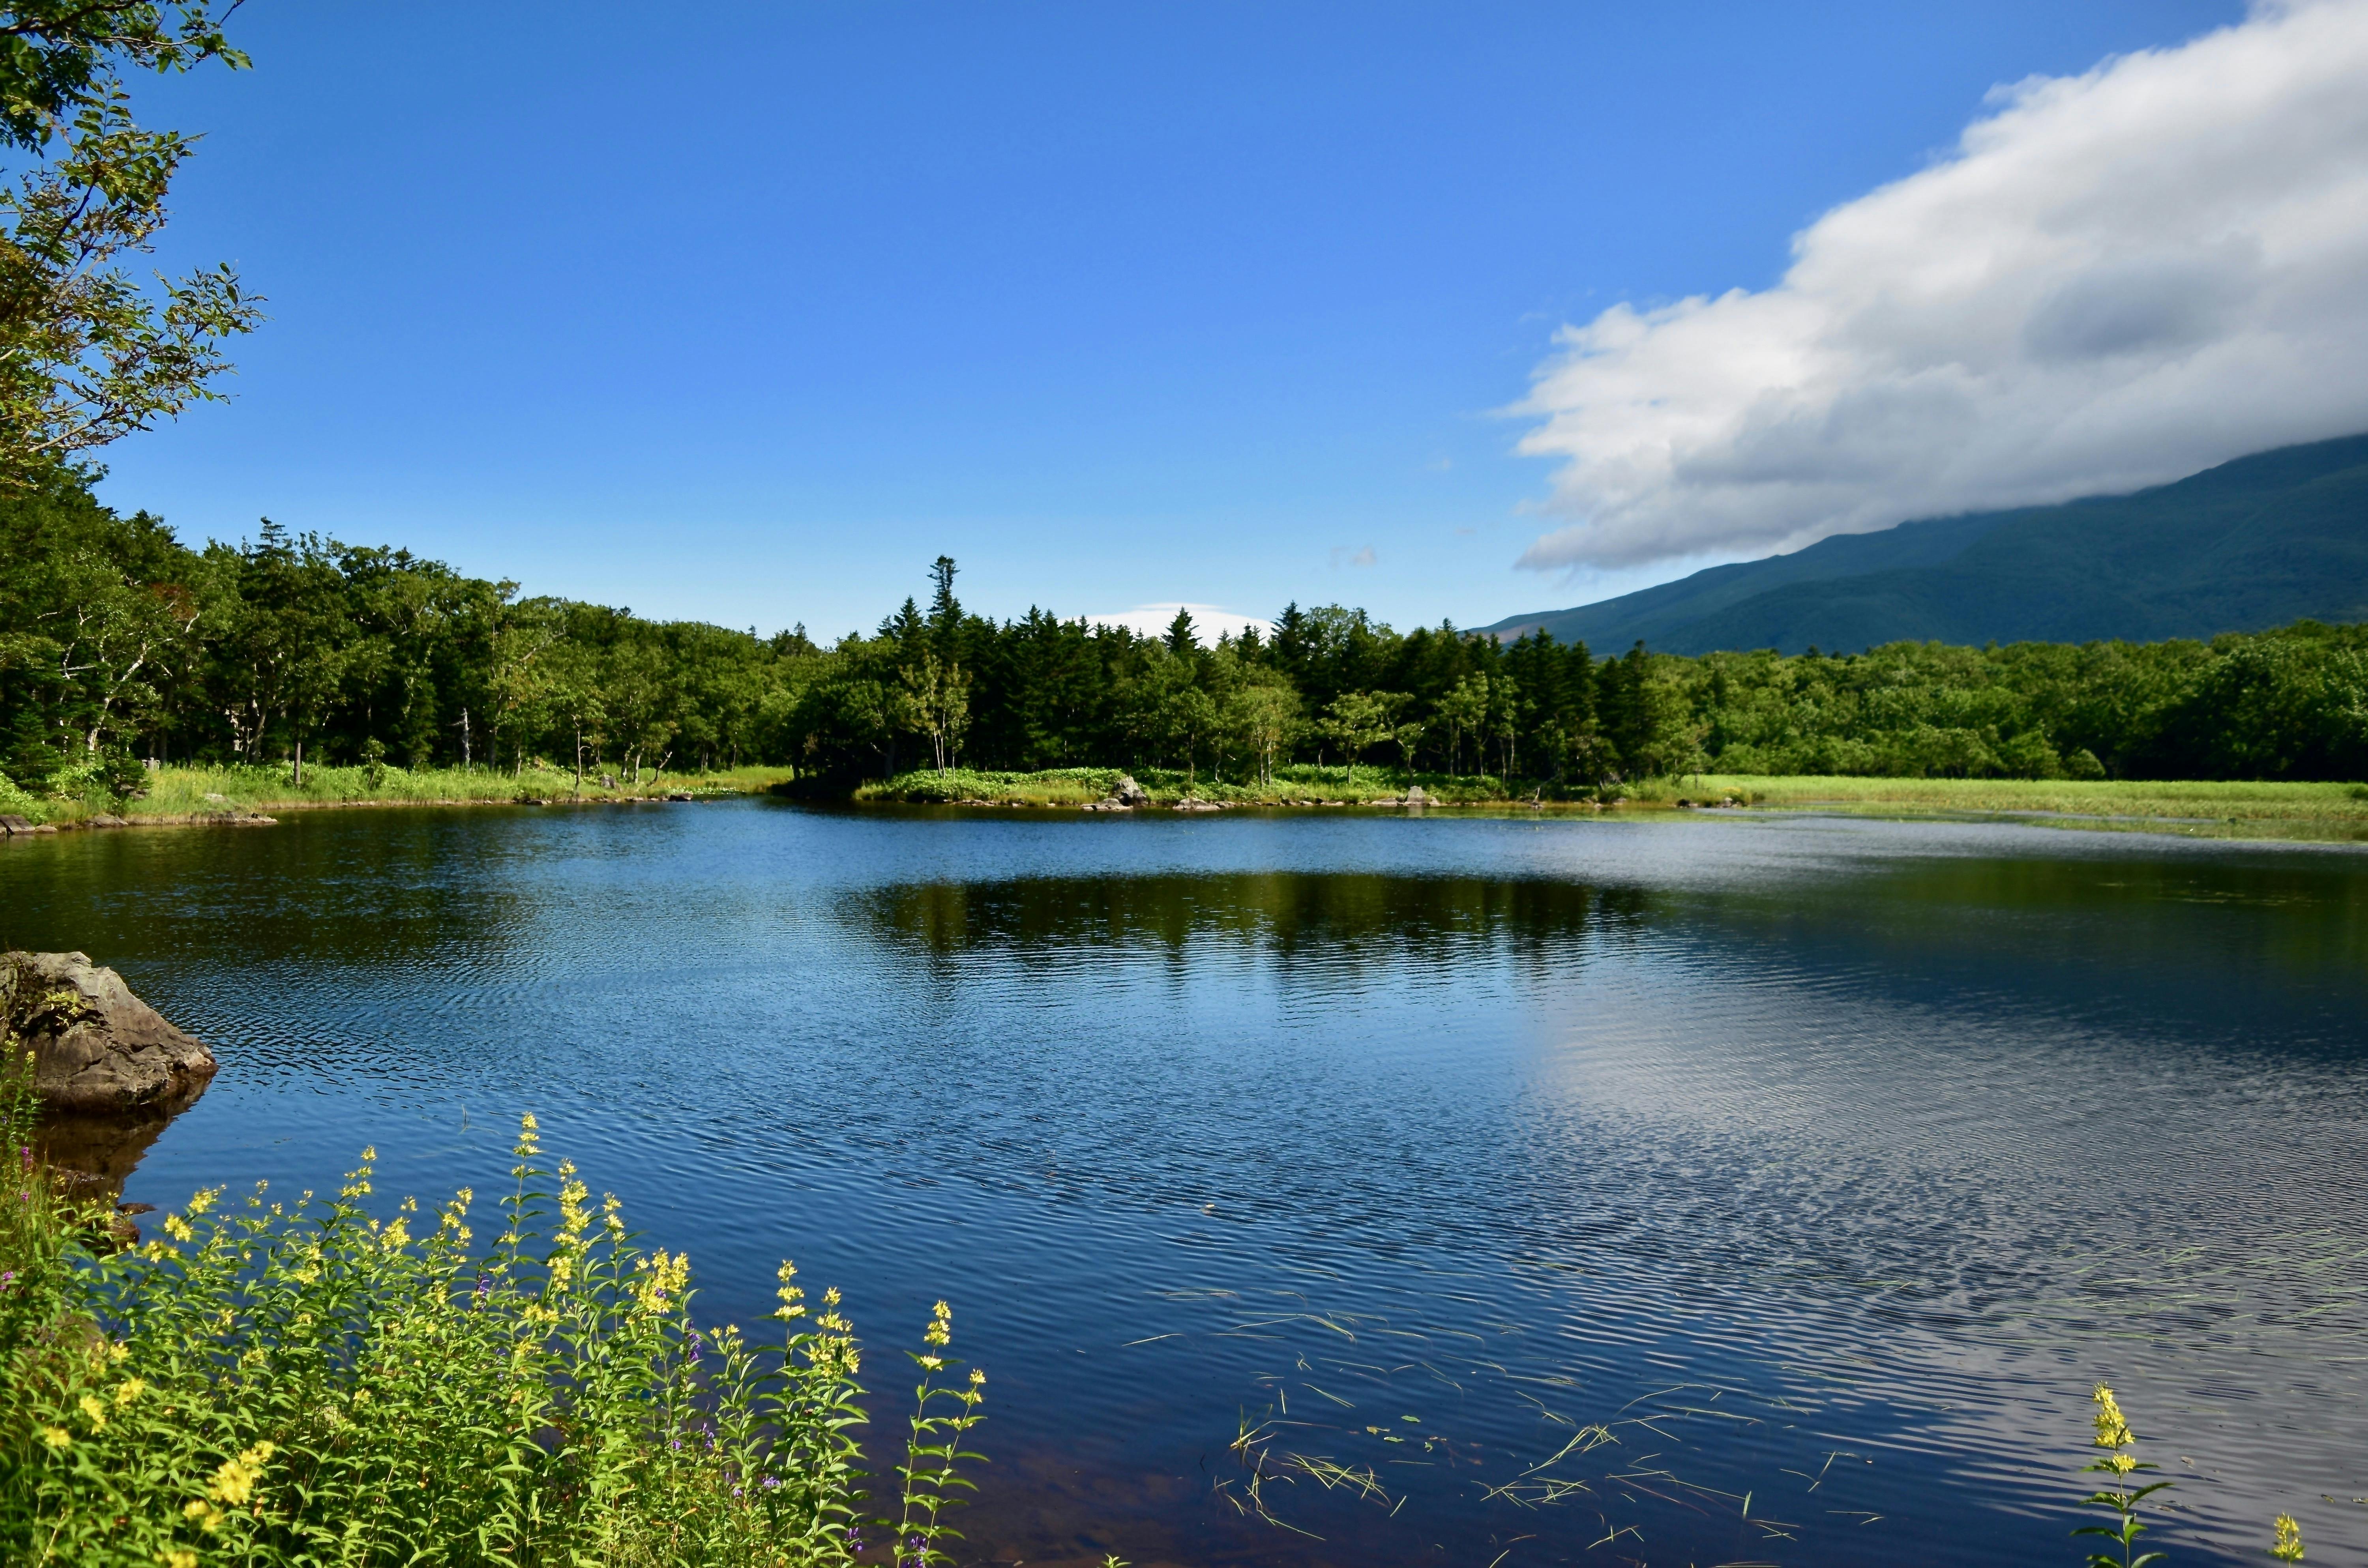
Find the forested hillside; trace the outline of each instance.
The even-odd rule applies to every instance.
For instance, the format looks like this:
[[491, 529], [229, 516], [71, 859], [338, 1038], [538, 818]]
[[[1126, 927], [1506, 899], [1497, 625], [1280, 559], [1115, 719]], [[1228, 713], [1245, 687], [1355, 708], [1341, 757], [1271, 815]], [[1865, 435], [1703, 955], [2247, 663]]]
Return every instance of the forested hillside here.
[[2135, 494], [1904, 524], [1877, 533], [1836, 536], [1788, 555], [1708, 569], [1675, 582], [1577, 608], [1513, 617], [1484, 630], [1507, 637], [1538, 630], [1620, 648], [1640, 639], [1667, 651], [1861, 649], [1893, 642], [2146, 641], [2261, 630], [2304, 619], [2341, 621], [2368, 619], [2368, 435], [2266, 451]]
[[953, 562], [939, 558], [929, 604], [908, 600], [871, 632], [817, 646], [801, 629], [771, 636], [518, 593], [391, 548], [348, 546], [267, 526], [252, 542], [186, 549], [153, 517], [119, 517], [63, 477], [0, 506], [0, 770], [33, 794], [135, 788], [145, 759], [223, 762], [298, 771], [306, 761], [518, 769], [538, 756], [564, 768], [790, 765], [825, 790], [932, 765], [1017, 769], [1165, 766], [1247, 779], [1286, 761], [1364, 760], [1572, 789], [1679, 771], [1944, 776], [2349, 779], [2368, 776], [2368, 628], [2316, 625], [2215, 640], [1964, 647], [1902, 642], [1848, 655], [1664, 654], [1634, 645], [1607, 659], [1543, 633], [1504, 642], [1446, 626], [1401, 633], [1340, 606], [1284, 609], [1273, 631], [1200, 645], [1184, 617], [1161, 639], [1032, 611], [1006, 622], [967, 613], [955, 595]]

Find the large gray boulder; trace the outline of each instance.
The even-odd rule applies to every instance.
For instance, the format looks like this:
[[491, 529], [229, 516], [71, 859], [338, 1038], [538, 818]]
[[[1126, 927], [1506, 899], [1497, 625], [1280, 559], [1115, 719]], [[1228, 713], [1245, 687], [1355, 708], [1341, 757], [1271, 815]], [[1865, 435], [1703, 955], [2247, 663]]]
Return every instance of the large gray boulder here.
[[1149, 804], [1151, 798], [1147, 790], [1130, 776], [1122, 774], [1112, 790], [1110, 799], [1128, 807], [1135, 807]]
[[135, 996], [115, 971], [95, 965], [85, 954], [9, 952], [0, 961], [0, 1017], [6, 1019], [8, 1050], [30, 1050], [36, 1095], [51, 1115], [171, 1114], [195, 1101], [217, 1070], [216, 1060], [207, 1046], [180, 1030]]

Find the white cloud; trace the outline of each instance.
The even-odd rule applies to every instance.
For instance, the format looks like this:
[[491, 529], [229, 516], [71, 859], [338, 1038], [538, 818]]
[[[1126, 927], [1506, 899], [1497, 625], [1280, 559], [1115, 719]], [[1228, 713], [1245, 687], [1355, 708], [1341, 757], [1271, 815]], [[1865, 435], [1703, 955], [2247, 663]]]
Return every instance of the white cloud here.
[[1353, 550], [1345, 546], [1334, 546], [1329, 552], [1329, 561], [1332, 567], [1366, 568], [1376, 566], [1378, 558], [1373, 546], [1369, 544]]
[[1220, 635], [1237, 636], [1246, 627], [1257, 627], [1263, 637], [1273, 631], [1269, 621], [1238, 614], [1212, 605], [1169, 602], [1139, 606], [1123, 612], [1089, 615], [1084, 618], [1090, 624], [1127, 628], [1139, 635], [1164, 637], [1178, 608], [1190, 611], [1198, 642], [1210, 647]]
[[2037, 78], [2000, 90], [1946, 160], [1829, 211], [1794, 239], [1793, 264], [1777, 286], [1641, 310], [1622, 304], [1564, 332], [1520, 412], [1544, 415], [1520, 449], [1565, 460], [1543, 510], [1572, 520], [1532, 542], [1519, 562], [1529, 569], [1614, 568], [1686, 557], [1737, 560], [1924, 516], [2044, 502], [2161, 483], [2263, 447], [2368, 430], [2368, 0], [2260, 5], [2246, 21], [2179, 46], [2115, 58], [2076, 78]]

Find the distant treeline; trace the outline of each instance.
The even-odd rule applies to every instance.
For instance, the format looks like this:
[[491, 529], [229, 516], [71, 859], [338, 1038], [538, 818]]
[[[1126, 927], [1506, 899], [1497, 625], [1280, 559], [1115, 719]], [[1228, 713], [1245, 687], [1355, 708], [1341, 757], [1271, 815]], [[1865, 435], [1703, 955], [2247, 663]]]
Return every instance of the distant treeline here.
[[929, 604], [908, 600], [873, 632], [819, 646], [802, 629], [771, 636], [552, 598], [518, 598], [515, 585], [469, 578], [399, 550], [352, 547], [266, 526], [251, 543], [185, 549], [155, 517], [120, 517], [66, 479], [0, 506], [0, 770], [35, 792], [131, 787], [146, 758], [299, 767], [303, 761], [521, 768], [538, 758], [566, 768], [791, 765], [824, 789], [933, 765], [1026, 770], [1082, 766], [1181, 767], [1244, 780], [1288, 761], [1380, 761], [1429, 773], [1483, 773], [1565, 790], [1688, 771], [1964, 777], [2320, 779], [2368, 777], [2368, 627], [2297, 626], [2202, 642], [1964, 647], [1900, 642], [1855, 653], [1663, 655], [1637, 646], [1605, 658], [1542, 635], [1501, 643], [1444, 625], [1401, 633], [1342, 607], [1286, 608], [1272, 630], [1200, 646], [1186, 616], [1153, 638], [1036, 611], [1002, 623], [966, 612], [954, 596], [954, 562], [939, 558]]

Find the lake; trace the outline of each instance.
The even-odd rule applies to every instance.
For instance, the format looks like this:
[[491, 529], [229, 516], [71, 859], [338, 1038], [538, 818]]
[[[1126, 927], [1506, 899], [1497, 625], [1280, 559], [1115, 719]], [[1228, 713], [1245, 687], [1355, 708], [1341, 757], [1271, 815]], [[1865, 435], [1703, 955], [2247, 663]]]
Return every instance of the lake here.
[[975, 1561], [1157, 1564], [2074, 1563], [2092, 1384], [2106, 1379], [2176, 1490], [2148, 1542], [2181, 1563], [2261, 1562], [2273, 1512], [2295, 1513], [2317, 1562], [2368, 1544], [2368, 855], [2032, 827], [1723, 813], [1609, 816], [834, 811], [754, 800], [647, 808], [293, 812], [278, 827], [83, 833], [0, 846], [0, 940], [87, 952], [220, 1052], [221, 1076], [145, 1158], [126, 1196], [176, 1207], [199, 1184], [323, 1188], [375, 1142], [381, 1198], [501, 1188], [520, 1110], [655, 1243], [689, 1248], [707, 1315], [756, 1323], [780, 1257], [846, 1290], [877, 1386], [894, 1392], [934, 1299], [954, 1303], [955, 1352], [990, 1373], [980, 1499], [960, 1520]]

